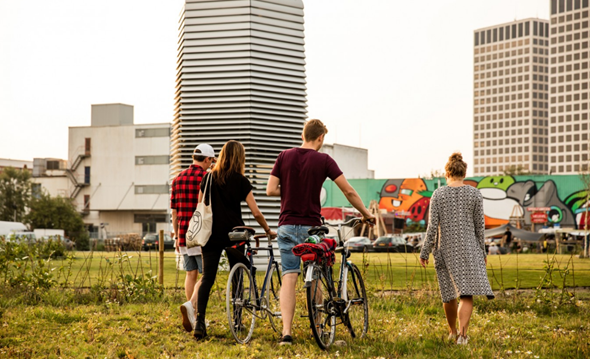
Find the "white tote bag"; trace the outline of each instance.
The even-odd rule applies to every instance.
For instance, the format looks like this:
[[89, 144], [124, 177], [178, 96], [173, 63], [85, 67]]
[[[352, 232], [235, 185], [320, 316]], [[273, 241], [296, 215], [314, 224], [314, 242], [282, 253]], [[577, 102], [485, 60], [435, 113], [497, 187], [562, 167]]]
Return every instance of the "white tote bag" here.
[[[208, 175], [205, 185], [201, 188], [203, 193], [203, 198], [200, 198], [196, 208], [189, 222], [189, 225], [186, 234], [186, 247], [191, 248], [197, 246], [205, 246], [212, 232], [212, 224], [213, 218], [212, 214], [211, 191], [212, 174]], [[208, 191], [208, 205], [206, 205], [204, 198]]]

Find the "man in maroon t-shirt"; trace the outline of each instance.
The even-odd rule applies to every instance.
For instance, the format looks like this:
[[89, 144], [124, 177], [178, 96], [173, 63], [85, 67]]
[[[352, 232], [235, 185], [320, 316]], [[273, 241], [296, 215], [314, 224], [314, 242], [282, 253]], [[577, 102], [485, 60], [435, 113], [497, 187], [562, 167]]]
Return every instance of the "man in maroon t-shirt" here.
[[290, 345], [292, 341], [291, 331], [295, 307], [295, 291], [297, 278], [300, 272], [300, 258], [295, 256], [291, 251], [294, 246], [305, 241], [308, 236], [307, 230], [312, 227], [321, 225], [321, 214], [320, 193], [325, 179], [330, 178], [340, 189], [351, 204], [362, 214], [364, 219], [375, 219], [364, 206], [361, 198], [349, 183], [336, 163], [329, 155], [317, 151], [322, 147], [327, 129], [321, 121], [316, 119], [308, 121], [304, 127], [302, 136], [303, 142], [301, 147], [283, 151], [279, 154], [270, 176], [266, 192], [268, 196], [281, 196], [281, 208], [277, 239], [281, 256], [282, 271], [283, 277], [280, 296], [280, 302], [283, 326], [281, 345]]

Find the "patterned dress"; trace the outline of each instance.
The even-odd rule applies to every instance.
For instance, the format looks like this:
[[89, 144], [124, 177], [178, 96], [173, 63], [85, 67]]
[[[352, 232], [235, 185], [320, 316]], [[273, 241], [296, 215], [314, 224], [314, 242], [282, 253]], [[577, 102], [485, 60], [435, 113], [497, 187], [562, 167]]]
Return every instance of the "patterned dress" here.
[[483, 199], [479, 190], [467, 185], [459, 187], [441, 187], [435, 191], [430, 201], [429, 220], [426, 238], [420, 256], [423, 260], [428, 258], [432, 249], [442, 300], [446, 303], [461, 296], [485, 295], [491, 300], [494, 296], [487, 275], [485, 260], [484, 230], [485, 224], [483, 209]]

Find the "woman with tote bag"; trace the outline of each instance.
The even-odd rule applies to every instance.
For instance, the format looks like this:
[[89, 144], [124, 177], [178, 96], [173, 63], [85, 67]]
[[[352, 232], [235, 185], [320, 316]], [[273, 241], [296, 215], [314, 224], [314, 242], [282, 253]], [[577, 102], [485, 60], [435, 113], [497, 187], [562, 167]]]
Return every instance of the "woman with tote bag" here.
[[225, 250], [231, 267], [240, 262], [247, 264], [243, 247], [230, 248], [233, 244], [229, 239], [228, 234], [235, 226], [244, 226], [241, 211], [241, 204], [244, 200], [250, 209], [253, 216], [271, 239], [277, 234], [271, 230], [258, 207], [252, 192], [253, 187], [248, 179], [244, 176], [245, 170], [245, 149], [240, 142], [230, 140], [223, 146], [214, 169], [204, 177], [202, 182], [206, 184], [209, 179], [210, 184], [199, 193], [199, 198], [203, 198], [207, 204], [211, 203], [213, 215], [212, 233], [206, 244], [202, 248], [203, 273], [198, 293], [197, 320], [194, 335], [197, 340], [206, 337], [205, 315], [211, 289], [215, 280], [222, 251]]

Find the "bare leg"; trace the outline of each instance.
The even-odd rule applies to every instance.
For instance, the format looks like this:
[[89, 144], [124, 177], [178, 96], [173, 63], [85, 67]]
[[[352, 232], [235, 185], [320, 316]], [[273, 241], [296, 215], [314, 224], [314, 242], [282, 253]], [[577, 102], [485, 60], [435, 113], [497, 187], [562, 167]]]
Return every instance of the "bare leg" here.
[[283, 336], [287, 335], [291, 335], [292, 325], [294, 316], [296, 297], [295, 299], [296, 291], [296, 284], [298, 276], [298, 273], [288, 273], [283, 276], [282, 281], [280, 292], [280, 302], [281, 312], [283, 323], [283, 328], [282, 332]]
[[190, 301], [193, 295], [197, 282], [198, 274], [198, 270], [194, 270], [192, 271], [188, 271], [186, 272], [185, 283], [185, 294], [188, 302], [189, 301]]
[[470, 319], [473, 309], [473, 297], [463, 297], [460, 301], [458, 309], [459, 323], [459, 334], [463, 337], [467, 337], [467, 331]]
[[457, 333], [457, 329], [456, 325], [457, 319], [457, 299], [454, 299], [447, 303], [443, 303], [443, 306], [449, 327], [449, 333], [455, 335], [456, 337]]

